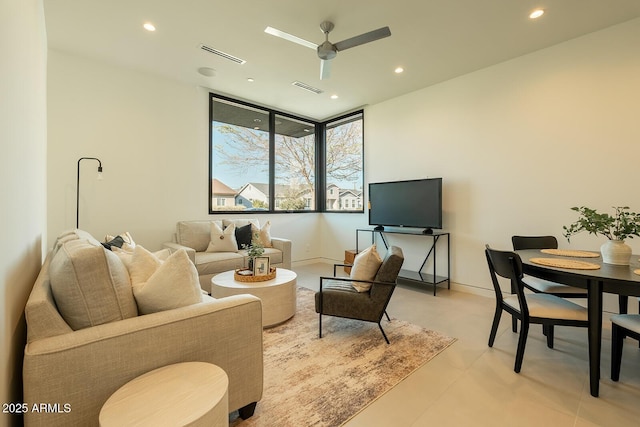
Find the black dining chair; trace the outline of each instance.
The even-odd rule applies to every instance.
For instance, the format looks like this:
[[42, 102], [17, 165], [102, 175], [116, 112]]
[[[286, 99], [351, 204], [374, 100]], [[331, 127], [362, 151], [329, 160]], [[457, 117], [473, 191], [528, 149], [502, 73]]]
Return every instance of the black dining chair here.
[[[545, 293], [565, 298], [587, 298], [587, 289], [574, 287], [550, 281], [527, 275], [525, 275], [523, 281], [525, 287], [534, 292], [541, 293]], [[513, 250], [540, 249], [558, 249], [558, 244], [557, 239], [553, 236], [520, 236], [516, 235], [512, 237]]]
[[614, 382], [619, 380], [622, 358], [623, 343], [625, 337], [630, 337], [640, 341], [640, 315], [622, 314], [611, 316], [612, 328], [612, 338], [611, 361], [611, 378]]
[[[587, 298], [587, 289], [579, 288], [554, 282], [525, 274], [523, 278], [524, 286], [531, 291], [538, 293], [545, 293], [565, 298]], [[514, 250], [540, 249], [558, 249], [558, 240], [553, 236], [524, 236], [514, 235], [512, 238], [512, 245]], [[517, 332], [516, 320], [512, 319], [512, 331]]]
[[[518, 373], [521, 369], [530, 324], [541, 324], [546, 332], [547, 346], [553, 349], [554, 333], [554, 326], [561, 326], [588, 327], [588, 320], [587, 311], [584, 307], [554, 295], [543, 293], [530, 293], [525, 295], [524, 288], [522, 264], [521, 258], [514, 252], [494, 250], [487, 245], [485, 253], [496, 297], [496, 307], [488, 343], [489, 347], [493, 347], [502, 312], [505, 311], [521, 322], [520, 333], [518, 343], [514, 371]], [[509, 280], [514, 293], [505, 297], [501, 289], [498, 276]]]

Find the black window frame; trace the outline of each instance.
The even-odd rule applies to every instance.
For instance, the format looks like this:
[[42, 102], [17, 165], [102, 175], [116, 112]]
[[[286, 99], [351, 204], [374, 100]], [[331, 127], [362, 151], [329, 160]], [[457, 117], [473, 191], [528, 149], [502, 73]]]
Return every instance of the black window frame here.
[[[326, 128], [333, 123], [344, 120], [352, 116], [360, 115], [363, 122], [362, 133], [362, 163], [361, 167], [362, 173], [362, 197], [364, 198], [364, 159], [365, 153], [364, 110], [362, 109], [345, 113], [325, 121], [318, 121], [249, 102], [211, 92], [209, 93], [208, 136], [209, 155], [208, 162], [208, 210], [210, 215], [219, 214], [231, 215], [246, 214], [316, 213], [320, 212], [333, 213], [364, 213], [364, 199], [358, 209], [346, 210], [326, 210], [326, 203], [327, 191], [326, 184]], [[215, 177], [213, 173], [213, 103], [215, 99], [233, 103], [250, 108], [262, 110], [269, 115], [269, 171], [268, 175], [269, 199], [269, 209], [252, 211], [244, 210], [213, 210], [213, 181]], [[307, 122], [315, 126], [315, 169], [314, 192], [316, 201], [314, 209], [292, 210], [276, 210], [279, 201], [276, 197], [275, 186], [275, 141], [276, 131], [275, 120], [276, 116]]]

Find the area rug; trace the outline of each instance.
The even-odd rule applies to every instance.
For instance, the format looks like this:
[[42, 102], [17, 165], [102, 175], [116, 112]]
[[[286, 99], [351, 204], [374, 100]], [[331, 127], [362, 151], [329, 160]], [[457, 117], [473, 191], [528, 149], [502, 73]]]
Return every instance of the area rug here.
[[318, 317], [314, 309], [314, 291], [299, 287], [296, 315], [286, 323], [264, 331], [264, 393], [256, 408], [255, 414], [247, 420], [232, 417], [231, 427], [340, 426], [454, 342], [455, 339], [394, 318], [389, 323], [385, 318], [382, 323], [391, 344], [387, 345], [377, 324], [325, 316], [323, 318], [323, 339], [318, 339]]

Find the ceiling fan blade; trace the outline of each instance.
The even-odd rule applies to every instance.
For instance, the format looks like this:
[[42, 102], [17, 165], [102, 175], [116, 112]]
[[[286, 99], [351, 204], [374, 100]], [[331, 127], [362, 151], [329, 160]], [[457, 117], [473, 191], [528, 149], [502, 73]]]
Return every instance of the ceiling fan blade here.
[[265, 33], [284, 39], [315, 50], [318, 45], [290, 34], [268, 26], [264, 29]]
[[331, 65], [331, 61], [329, 60], [321, 60], [320, 80], [328, 79], [330, 77]]
[[391, 34], [389, 27], [383, 27], [345, 40], [335, 43], [334, 45], [337, 51], [340, 51], [354, 47], [390, 36]]

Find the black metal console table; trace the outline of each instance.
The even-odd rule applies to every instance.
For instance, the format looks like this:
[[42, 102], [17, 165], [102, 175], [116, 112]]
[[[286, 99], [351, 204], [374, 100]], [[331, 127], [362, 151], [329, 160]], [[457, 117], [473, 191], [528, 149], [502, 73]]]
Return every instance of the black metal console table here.
[[[450, 251], [450, 233], [434, 231], [432, 234], [426, 234], [419, 230], [388, 229], [378, 230], [371, 228], [367, 229], [356, 229], [356, 253], [359, 253], [359, 233], [364, 232], [371, 233], [371, 237], [372, 245], [375, 241], [376, 232], [379, 234], [386, 248], [390, 247], [385, 236], [387, 234], [392, 234], [413, 235], [431, 238], [431, 245], [424, 259], [420, 268], [416, 271], [402, 269], [399, 274], [398, 278], [416, 282], [429, 284], [433, 285], [433, 295], [436, 296], [437, 285], [441, 283], [447, 282], [447, 288], [450, 289], [450, 268], [451, 264]], [[447, 254], [447, 271], [446, 276], [442, 275], [437, 275], [437, 263], [436, 252], [438, 240], [446, 236]], [[422, 271], [431, 256], [433, 257], [432, 273], [423, 273]]]

